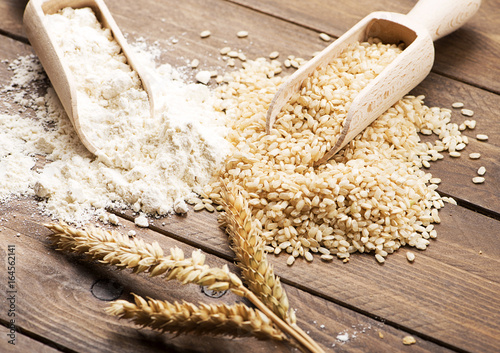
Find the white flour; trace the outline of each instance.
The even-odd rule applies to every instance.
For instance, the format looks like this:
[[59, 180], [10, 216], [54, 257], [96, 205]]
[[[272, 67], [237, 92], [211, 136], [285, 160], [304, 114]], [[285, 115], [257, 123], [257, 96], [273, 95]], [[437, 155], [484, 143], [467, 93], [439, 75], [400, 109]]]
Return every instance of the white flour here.
[[119, 45], [113, 38], [109, 29], [103, 29], [90, 8], [79, 9], [65, 8], [59, 13], [44, 17], [46, 27], [57, 43], [75, 80], [77, 91], [77, 103], [82, 131], [90, 141], [110, 159], [102, 158], [107, 162], [123, 168], [130, 169], [131, 158], [122, 158], [126, 152], [137, 153], [144, 141], [153, 138], [151, 129], [147, 129], [146, 124], [159, 122], [151, 120], [147, 93], [143, 90], [138, 74], [128, 65]]
[[31, 194], [30, 186], [34, 185], [36, 179], [33, 173], [19, 173], [19, 171], [29, 171], [35, 164], [35, 159], [29, 155], [32, 150], [22, 139], [23, 134], [35, 135], [39, 132], [28, 119], [23, 119], [19, 116], [15, 115], [0, 114], [0, 156], [1, 160], [0, 177], [0, 199], [5, 197], [14, 195]]
[[[130, 207], [135, 211], [151, 214], [165, 214], [173, 211], [174, 203], [178, 212], [187, 210], [183, 201], [207, 183], [229, 149], [224, 137], [225, 131], [223, 117], [213, 109], [213, 98], [207, 86], [182, 82], [179, 73], [166, 64], [155, 69], [151, 55], [143, 52], [138, 53], [144, 65], [156, 78], [161, 89], [156, 100], [161, 112], [152, 119], [149, 115], [149, 104], [136, 75], [128, 67], [118, 63], [121, 59], [115, 54], [100, 53], [101, 46], [111, 50], [113, 46], [106, 37], [97, 39], [104, 32], [95, 28], [88, 10], [65, 10], [64, 16], [78, 18], [70, 30], [61, 26], [69, 21], [58, 14], [57, 27], [71, 43], [63, 45], [79, 47], [79, 52], [84, 53], [84, 64], [76, 57], [70, 59], [70, 67], [86, 69], [78, 98], [86, 100], [85, 109], [80, 112], [82, 122], [87, 119], [87, 128], [93, 133], [105, 153], [96, 158], [87, 151], [80, 142], [53, 89], [49, 88], [45, 95], [39, 97], [33, 93], [28, 97], [22, 96], [33, 82], [41, 79], [39, 65], [34, 57], [24, 57], [11, 64], [14, 74], [10, 85], [2, 91], [19, 104], [35, 109], [38, 120], [7, 114], [0, 115], [0, 201], [15, 195], [38, 195], [44, 199], [43, 208], [50, 215], [73, 223], [83, 223], [95, 215], [103, 215], [106, 207]], [[49, 162], [38, 172], [32, 169], [36, 155], [44, 155]], [[84, 37], [76, 34], [79, 30], [89, 34]], [[107, 54], [115, 57], [114, 61], [105, 58]], [[90, 24], [90, 28], [79, 27]], [[106, 71], [114, 73], [107, 76]]]

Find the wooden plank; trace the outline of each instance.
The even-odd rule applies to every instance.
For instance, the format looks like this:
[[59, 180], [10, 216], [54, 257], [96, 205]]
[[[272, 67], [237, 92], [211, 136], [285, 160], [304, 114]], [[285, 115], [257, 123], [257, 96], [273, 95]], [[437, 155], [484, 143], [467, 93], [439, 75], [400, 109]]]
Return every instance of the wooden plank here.
[[21, 56], [29, 55], [34, 53], [30, 46], [16, 40], [9, 38], [5, 36], [0, 36], [0, 49], [1, 47], [0, 60], [8, 60], [0, 66], [0, 81], [2, 86], [3, 86], [9, 83], [11, 78], [12, 72], [8, 70], [8, 63], [13, 60]]
[[[291, 269], [287, 268], [282, 257], [275, 259], [279, 274], [286, 274], [288, 281], [315, 293], [385, 318], [389, 318], [391, 323], [404, 324], [424, 337], [430, 331], [432, 339], [444, 341], [471, 350], [486, 351], [499, 342], [491, 337], [492, 333], [498, 336], [498, 309], [484, 302], [499, 303], [494, 298], [490, 300], [491, 291], [498, 290], [498, 249], [495, 244], [498, 222], [462, 209], [449, 206], [454, 211], [446, 218], [447, 207], [442, 213], [443, 223], [438, 229], [439, 237], [425, 253], [419, 253], [415, 264], [409, 266], [404, 259], [404, 251], [393, 255], [384, 266], [378, 266], [370, 256], [358, 255], [347, 265], [336, 262], [326, 266], [316, 261], [310, 265], [296, 265]], [[277, 45], [282, 53], [291, 53], [284, 42], [275, 43], [280, 33], [291, 34], [297, 32], [297, 46], [293, 48], [295, 54], [303, 56], [321, 45], [315, 33], [278, 20], [270, 20], [272, 32], [262, 29], [261, 21], [267, 17], [237, 6], [228, 5], [222, 9], [212, 9], [207, 5], [200, 14], [182, 11], [181, 7], [173, 8], [170, 16], [165, 5], [147, 4], [157, 10], [158, 18], [147, 18], [157, 32], [147, 33], [149, 27], [131, 17], [129, 13], [140, 13], [142, 5], [132, 4], [118, 19], [122, 28], [136, 37], [143, 35], [150, 41], [160, 37], [162, 48], [170, 50], [164, 55], [164, 59], [172, 58], [172, 62], [180, 64], [196, 55], [201, 55], [205, 61], [202, 65], [221, 66], [217, 53], [219, 48], [226, 45], [240, 47], [255, 56], [268, 52]], [[190, 232], [194, 229], [200, 234], [195, 239], [202, 246], [219, 251], [219, 247], [226, 243], [225, 237], [216, 227], [213, 216], [206, 217], [199, 214], [195, 217], [187, 217], [177, 231], [169, 224], [167, 229], [181, 237], [186, 233], [186, 239], [193, 242]], [[234, 18], [224, 24], [224, 30], [203, 41], [199, 37], [199, 32], [209, 24], [202, 19], [210, 18], [213, 33], [216, 25], [221, 26], [217, 13]], [[245, 29], [258, 34], [251, 43], [234, 37], [224, 44], [224, 39], [234, 30]], [[497, 101], [493, 100], [491, 104], [485, 107], [485, 121], [495, 125]], [[170, 36], [162, 32], [169, 24], [168, 30], [186, 34], [177, 36], [182, 40], [177, 44], [168, 45]], [[471, 88], [479, 102], [489, 102], [493, 94], [485, 95], [483, 90]], [[447, 89], [429, 91], [428, 98], [441, 96]], [[482, 156], [494, 159], [496, 143], [491, 143], [491, 151]], [[443, 167], [443, 175], [450, 177], [457, 175]], [[387, 278], [396, 278], [397, 282], [386, 284]], [[484, 328], [489, 319], [494, 325], [490, 328]], [[443, 79], [442, 88], [453, 80]], [[312, 272], [316, 275], [312, 282], [307, 274]], [[274, 37], [261, 37], [265, 33], [273, 33]], [[430, 296], [423, 291], [429, 286], [431, 290]], [[327, 278], [327, 284], [320, 283], [320, 278]], [[461, 313], [456, 307], [466, 304]], [[440, 98], [436, 98], [436, 105], [442, 106]], [[338, 274], [338, 278], [330, 278], [332, 272]], [[477, 303], [470, 299], [473, 294], [477, 297]], [[185, 2], [194, 9], [195, 2]], [[409, 290], [412, 285], [417, 287], [418, 291]], [[485, 308], [494, 308], [488, 313], [484, 313]], [[222, 256], [231, 257], [230, 253], [223, 252]], [[458, 182], [457, 191], [463, 192]], [[396, 307], [391, 300], [393, 296], [396, 301]], [[476, 309], [481, 315], [476, 319]], [[454, 289], [459, 292], [455, 299]], [[436, 163], [436, 168], [444, 163]], [[440, 304], [444, 296], [444, 306]], [[206, 227], [211, 224], [212, 230]]]
[[[31, 47], [19, 41], [0, 35], [0, 103], [0, 113], [15, 114], [24, 114], [27, 109], [14, 102], [13, 95], [15, 91], [7, 92], [3, 92], [4, 87], [10, 84], [11, 78], [13, 73], [9, 68], [9, 64], [16, 59], [22, 56], [31, 55], [35, 55]], [[34, 117], [34, 114], [28, 116]]]
[[[487, 144], [481, 141], [481, 145], [485, 149], [500, 147], [500, 120], [494, 116], [498, 116], [496, 107], [500, 104], [500, 96], [496, 94], [465, 84], [431, 73], [424, 81], [411, 92], [412, 94], [425, 95], [425, 104], [431, 107], [435, 106], [452, 110], [452, 122], [459, 124], [467, 120], [474, 119], [477, 123], [476, 128], [472, 130], [468, 129], [462, 131], [472, 142], [477, 134], [487, 134], [489, 137]], [[451, 105], [455, 102], [462, 102], [467, 109], [473, 110], [474, 114], [471, 118], [461, 114], [461, 109], [453, 109]]]
[[[498, 93], [500, 92], [500, 68], [498, 64], [500, 55], [500, 39], [497, 32], [493, 28], [498, 27], [500, 20], [500, 3], [496, 1], [483, 1], [480, 10], [464, 27], [435, 43], [436, 55], [433, 71]], [[274, 1], [256, 0], [230, 0], [230, 1], [267, 14], [281, 18], [285, 20], [319, 32], [325, 32], [337, 37], [341, 35], [369, 13], [376, 11], [388, 11], [406, 13], [414, 6], [416, 0], [391, 1], [387, 0], [371, 1], [367, 0], [345, 1], [333, 1], [317, 0], [304, 2], [299, 0]], [[295, 42], [293, 37], [288, 37], [290, 42]], [[281, 38], [286, 41], [286, 36]]]
[[[470, 272], [472, 274], [478, 274], [488, 280], [500, 282], [498, 270], [500, 254], [500, 243], [494, 240], [500, 233], [500, 222], [496, 220], [458, 206], [448, 205], [440, 211], [441, 223], [436, 226], [438, 237], [436, 241], [432, 241], [429, 247], [424, 253], [409, 247], [405, 249], [414, 251], [418, 254], [426, 255], [432, 251], [432, 256], [437, 260]], [[234, 255], [230, 249], [225, 235], [216, 222], [217, 215], [206, 212], [195, 212], [190, 209], [187, 217], [173, 215], [163, 218], [152, 220], [150, 228], [169, 236], [198, 247], [208, 252], [212, 252], [227, 259], [232, 259]], [[390, 256], [388, 260], [405, 256], [402, 250]], [[369, 261], [374, 261], [371, 255], [355, 255], [361, 258], [367, 257]], [[116, 213], [117, 215], [133, 219], [131, 214]], [[285, 262], [282, 257], [278, 256], [275, 261]], [[409, 271], [414, 267], [408, 267]]]
[[60, 351], [47, 345], [33, 339], [19, 332], [15, 332], [15, 344], [8, 343], [10, 331], [7, 327], [0, 325], [0, 337], [2, 338], [0, 341], [0, 351], [3, 353], [35, 352], [38, 353], [56, 353]]
[[[99, 280], [109, 280], [117, 286], [123, 286], [122, 298], [129, 298], [128, 291], [161, 299], [232, 303], [240, 299], [229, 293], [218, 299], [211, 299], [202, 294], [197, 286], [182, 286], [172, 282], [166, 283], [158, 278], [151, 279], [144, 276], [133, 275], [125, 271], [114, 271], [102, 265], [85, 263], [79, 257], [61, 254], [50, 247], [45, 238], [49, 231], [39, 224], [49, 220], [37, 212], [35, 203], [31, 200], [13, 202], [8, 206], [3, 205], [0, 210], [5, 216], [1, 227], [0, 253], [4, 253], [7, 245], [16, 245], [16, 271], [19, 299], [17, 306], [19, 310], [18, 323], [22, 329], [43, 337], [63, 347], [78, 352], [158, 352], [162, 351], [211, 352], [232, 351], [251, 352], [289, 352], [291, 347], [273, 342], [260, 342], [252, 339], [200, 338], [189, 335], [174, 338], [169, 334], [161, 335], [145, 329], [138, 331], [134, 326], [104, 314], [103, 310], [107, 302], [98, 299], [91, 292], [92, 285]], [[285, 286], [292, 306], [296, 308], [300, 326], [305, 330], [329, 352], [336, 346], [347, 352], [388, 351], [404, 347], [401, 339], [410, 333], [395, 328], [290, 286]], [[135, 228], [133, 224], [123, 220], [120, 230], [124, 232], [132, 228], [138, 231], [138, 236], [148, 241], [157, 240], [165, 250], [176, 245], [188, 254], [194, 249], [150, 230]], [[416, 337], [418, 343], [410, 349], [415, 352], [451, 352], [442, 346], [429, 342], [424, 338]], [[208, 254], [207, 262], [215, 266], [221, 266], [229, 262]], [[350, 339], [346, 342], [337, 339], [338, 334], [349, 334]], [[114, 295], [113, 291], [101, 292], [101, 298]], [[0, 291], [4, 292], [5, 281], [1, 281]], [[4, 320], [5, 313], [0, 311], [0, 319]], [[379, 335], [379, 330], [383, 335], [383, 340]]]
[[[496, 107], [500, 106], [500, 96], [432, 73], [428, 78], [411, 92], [417, 95], [426, 95], [425, 102], [430, 107], [434, 106], [452, 109], [452, 122], [460, 124], [469, 119], [475, 119], [477, 123], [475, 130], [468, 129], [462, 132], [469, 140], [469, 144], [462, 152], [460, 158], [449, 157], [448, 153], [444, 153], [445, 158], [435, 163], [431, 163], [430, 171], [434, 177], [442, 178], [442, 182], [439, 186], [438, 191], [451, 195], [458, 200], [481, 208], [500, 219], [500, 203], [498, 202], [500, 186], [500, 165], [497, 158], [500, 153], [500, 119], [496, 118], [497, 114]], [[450, 106], [455, 102], [463, 102], [467, 107], [475, 112], [472, 118], [464, 116], [460, 113], [460, 109], [454, 109]], [[484, 165], [487, 171], [485, 184], [472, 184], [472, 178], [477, 176], [477, 169]], [[476, 139], [476, 134], [487, 134], [489, 138], [486, 143]], [[481, 152], [481, 158], [477, 160], [472, 160], [467, 156], [474, 152]], [[429, 137], [421, 136], [424, 141], [434, 141], [437, 137], [433, 135]]]
[[[45, 237], [49, 231], [38, 223], [50, 220], [39, 215], [34, 204], [20, 203], [16, 210], [2, 210], [2, 214], [7, 214], [8, 227], [2, 229], [0, 244], [3, 260], [7, 245], [15, 244], [16, 248], [16, 273], [19, 298], [17, 305], [19, 309], [18, 324], [22, 329], [36, 334], [58, 344], [66, 349], [81, 352], [148, 352], [179, 351], [212, 352], [222, 346], [231, 351], [236, 350], [241, 343], [249, 349], [265, 352], [267, 347], [274, 347], [279, 353], [288, 351], [286, 345], [255, 341], [251, 339], [233, 340], [222, 338], [209, 339], [184, 336], [172, 341], [173, 335], [162, 335], [149, 330], [139, 330], [133, 325], [104, 314], [104, 308], [108, 305], [107, 301], [100, 300], [92, 294], [92, 287], [99, 279], [121, 284], [123, 288], [122, 299], [130, 299], [129, 292], [161, 299], [180, 300], [185, 299], [192, 302], [211, 302], [196, 286], [180, 286], [173, 282], [167, 283], [159, 279], [149, 280], [144, 276], [136, 276], [123, 271], [114, 271], [104, 266], [82, 263], [76, 256], [65, 256], [50, 248]], [[168, 238], [155, 236], [152, 232], [145, 231], [150, 237], [157, 238], [166, 249], [177, 245], [190, 255], [190, 249], [179, 243], [171, 243]], [[231, 294], [226, 294], [222, 300], [227, 303], [235, 302], [236, 297]], [[5, 284], [2, 280], [1, 291], [5, 293]], [[0, 313], [0, 318], [4, 319], [5, 313]]]

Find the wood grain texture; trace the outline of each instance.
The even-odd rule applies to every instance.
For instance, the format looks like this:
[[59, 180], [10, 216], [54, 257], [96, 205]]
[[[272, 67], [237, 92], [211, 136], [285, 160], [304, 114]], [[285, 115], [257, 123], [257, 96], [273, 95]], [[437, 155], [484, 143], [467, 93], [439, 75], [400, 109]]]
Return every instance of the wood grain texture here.
[[[500, 163], [498, 162], [500, 153], [500, 123], [496, 107], [500, 106], [500, 96], [469, 85], [465, 85], [432, 73], [421, 84], [411, 92], [416, 95], [425, 94], [425, 104], [431, 107], [435, 106], [447, 108], [452, 110], [452, 122], [460, 124], [469, 119], [475, 119], [477, 124], [474, 130], [467, 129], [461, 133], [469, 138], [469, 145], [462, 151], [460, 159], [449, 157], [448, 153], [444, 153], [444, 159], [431, 164], [430, 171], [434, 177], [442, 178], [442, 182], [437, 190], [453, 197], [457, 200], [478, 206], [497, 217], [500, 218], [500, 203], [498, 202], [500, 186]], [[485, 166], [487, 170], [486, 180], [485, 184], [473, 184], [471, 179], [477, 175], [477, 169], [481, 166]], [[472, 118], [463, 116], [459, 109], [454, 109], [450, 106], [455, 102], [463, 102], [466, 108], [471, 109], [475, 112]], [[476, 134], [487, 134], [489, 138], [486, 143], [476, 139]], [[477, 160], [471, 160], [468, 155], [475, 152], [481, 153], [481, 158]], [[435, 136], [421, 136], [423, 141], [435, 141]]]
[[7, 327], [0, 325], [0, 337], [2, 338], [0, 341], [0, 351], [3, 353], [15, 353], [24, 352], [29, 353], [33, 352], [40, 353], [56, 353], [60, 351], [45, 344], [37, 341], [19, 332], [16, 332], [16, 336], [15, 345], [8, 343], [7, 339], [10, 332]]
[[[481, 7], [476, 15], [463, 28], [436, 42], [435, 46], [436, 54], [434, 72], [499, 93], [500, 89], [500, 67], [497, 62], [500, 55], [500, 39], [498, 28], [500, 21], [500, 3], [495, 0], [483, 0]], [[341, 35], [354, 25], [365, 16], [374, 11], [389, 11], [401, 13], [407, 13], [416, 4], [416, 0], [393, 1], [387, 0], [372, 1], [368, 0], [342, 1], [333, 1], [315, 0], [311, 1], [289, 0], [270, 1], [266, 0], [230, 0], [230, 1], [285, 20], [319, 32], [325, 32], [337, 37]], [[288, 41], [294, 42], [293, 36]]]
[[462, 26], [474, 16], [478, 10], [481, 4], [481, 0], [442, 0], [438, 2], [431, 0], [419, 0], [407, 15], [408, 17], [424, 26], [434, 41], [435, 41], [453, 32]]
[[[421, 254], [429, 254], [433, 248], [432, 254], [437, 260], [467, 270], [474, 274], [479, 274], [489, 280], [500, 282], [499, 266], [500, 250], [500, 243], [494, 240], [500, 235], [500, 222], [493, 219], [458, 206], [448, 205], [440, 211], [441, 223], [436, 226], [438, 237], [436, 241], [432, 241], [427, 251], [421, 252], [409, 247], [405, 248], [393, 255], [389, 256], [388, 261], [393, 258], [404, 257], [406, 249]], [[181, 240], [198, 246], [205, 251], [214, 253], [225, 258], [232, 259], [233, 255], [228, 245], [225, 233], [217, 226], [216, 215], [206, 212], [195, 212], [191, 209], [186, 217], [174, 215], [156, 220], [150, 227], [157, 231], [169, 236], [174, 236]], [[364, 259], [361, 261], [375, 261], [372, 255], [355, 254], [356, 259]], [[277, 262], [286, 262], [280, 257], [271, 256], [270, 258]], [[385, 266], [374, 267], [382, 270]], [[288, 277], [283, 274], [284, 279]]]
[[[47, 338], [65, 348], [80, 352], [162, 352], [166, 351], [199, 352], [235, 351], [240, 345], [259, 352], [266, 352], [271, 347], [279, 352], [286, 352], [290, 349], [282, 343], [278, 345], [273, 342], [260, 342], [249, 339], [233, 340], [225, 338], [199, 338], [192, 336], [182, 336], [174, 340], [172, 335], [164, 335], [148, 330], [140, 330], [125, 320], [121, 321], [104, 313], [104, 309], [109, 303], [96, 298], [90, 290], [97, 280], [109, 280], [124, 287], [121, 299], [130, 299], [130, 292], [159, 299], [213, 302], [201, 292], [198, 286], [182, 286], [172, 282], [165, 282], [158, 278], [151, 280], [144, 276], [132, 275], [126, 271], [117, 271], [99, 264], [82, 262], [80, 257], [63, 255], [50, 247], [45, 236], [49, 231], [39, 224], [50, 220], [39, 215], [34, 203], [23, 202], [11, 206], [8, 219], [8, 228], [2, 227], [0, 242], [2, 265], [7, 244], [15, 244], [18, 262], [16, 268], [19, 299], [17, 304], [19, 309], [18, 323], [22, 329]], [[148, 241], [157, 240], [165, 250], [177, 245], [188, 255], [192, 249], [178, 242], [173, 242], [168, 238], [145, 230], [137, 232]], [[227, 303], [233, 302], [238, 298], [230, 293], [217, 300]], [[206, 261], [213, 265], [221, 265], [220, 260], [213, 258]], [[4, 280], [0, 287], [4, 293]], [[3, 320], [5, 313], [1, 312], [0, 316]]]
[[[8, 64], [12, 61], [16, 59], [21, 56], [31, 55], [34, 53], [30, 46], [13, 39], [4, 36], [0, 36], [0, 46], [1, 50], [0, 55], [0, 60], [3, 61], [0, 65], [0, 80], [2, 88], [6, 85], [10, 83], [11, 79], [12, 73], [8, 68]], [[2, 91], [2, 96], [3, 100], [7, 100], [3, 92]]]
[[[500, 39], [495, 24], [500, 23], [500, 3], [494, 0], [483, 0], [478, 14], [461, 29], [440, 40], [435, 44], [436, 50], [435, 72], [499, 93], [500, 89], [500, 66], [496, 64], [500, 55]], [[278, 1], [256, 0], [232, 0], [230, 1], [283, 20], [294, 23], [317, 32], [325, 32], [337, 37], [345, 32], [366, 15], [375, 11], [388, 11], [406, 13], [414, 6], [417, 0], [405, 0], [396, 2], [388, 0], [371, 1], [367, 0], [348, 1], [350, 2], [317, 0], [304, 2], [297, 0]], [[0, 0], [0, 32], [11, 34], [19, 38], [26, 38], [21, 23], [23, 9], [27, 1]], [[195, 27], [209, 24], [222, 18], [226, 21], [232, 18], [237, 22], [244, 22], [245, 17], [239, 17], [233, 12], [226, 16], [222, 10], [217, 17], [206, 16], [201, 22], [194, 21], [190, 23]], [[149, 25], [159, 14], [151, 9], [147, 0], [143, 6], [136, 5], [136, 11], [131, 13], [138, 15], [137, 18], [147, 19]], [[296, 40], [294, 34], [283, 32], [281, 42], [287, 43], [286, 47]], [[223, 8], [230, 8], [219, 1], [207, 1], [209, 7], [216, 11]], [[203, 14], [198, 7], [187, 7], [195, 11], [185, 11], [179, 20], [188, 17], [198, 11]], [[158, 5], [167, 8], [174, 8], [178, 6], [177, 2], [167, 1]], [[171, 31], [177, 26], [170, 22], [170, 27], [161, 25]], [[107, 1], [108, 5], [113, 8], [113, 1]], [[271, 20], [263, 16], [267, 20], [259, 23], [266, 23]]]
[[[290, 346], [273, 342], [260, 342], [252, 339], [200, 338], [190, 335], [182, 336], [172, 339], [172, 335], [161, 335], [146, 329], [138, 331], [134, 326], [104, 314], [103, 310], [108, 303], [97, 299], [91, 292], [92, 285], [98, 280], [106, 279], [124, 288], [121, 297], [130, 299], [129, 292], [171, 301], [184, 299], [195, 303], [201, 301], [210, 303], [223, 302], [229, 304], [242, 299], [228, 293], [219, 299], [211, 299], [201, 293], [199, 287], [190, 285], [182, 286], [174, 282], [165, 282], [160, 278], [151, 278], [141, 275], [133, 275], [126, 271], [116, 271], [106, 266], [82, 261], [81, 257], [63, 254], [55, 251], [47, 244], [46, 235], [50, 232], [39, 224], [49, 220], [39, 214], [32, 200], [14, 201], [6, 208], [0, 206], [0, 212], [6, 215], [0, 229], [0, 254], [3, 262], [6, 245], [15, 244], [18, 262], [16, 269], [19, 292], [19, 324], [22, 329], [44, 337], [60, 346], [80, 352], [158, 352], [162, 351], [183, 352], [290, 352]], [[334, 351], [334, 346], [341, 346], [348, 352], [387, 351], [398, 347], [403, 348], [401, 339], [410, 333], [395, 328], [290, 286], [285, 286], [292, 307], [296, 308], [300, 326], [322, 345], [327, 353]], [[139, 236], [149, 242], [158, 241], [164, 250], [176, 245], [189, 255], [193, 248], [149, 230], [137, 228], [131, 223], [122, 220], [123, 226], [119, 228], [123, 233], [130, 229], [136, 229]], [[413, 347], [412, 352], [451, 352], [442, 346], [418, 338], [419, 344]], [[234, 266], [222, 259], [208, 255], [206, 262], [216, 267], [227, 263], [234, 271]], [[346, 332], [352, 338], [347, 342], [341, 342], [335, 337]], [[0, 311], [0, 319], [4, 321], [6, 314]], [[0, 290], [4, 292], [4, 284], [2, 280]], [[379, 331], [383, 333], [384, 339], [380, 338]]]

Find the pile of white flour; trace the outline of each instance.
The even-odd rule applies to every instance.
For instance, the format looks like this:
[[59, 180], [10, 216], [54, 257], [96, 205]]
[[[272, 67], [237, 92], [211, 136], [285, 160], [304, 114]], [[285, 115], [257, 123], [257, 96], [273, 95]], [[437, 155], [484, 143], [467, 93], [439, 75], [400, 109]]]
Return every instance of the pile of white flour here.
[[[145, 68], [156, 77], [158, 91], [156, 101], [159, 113], [151, 117], [147, 97], [136, 74], [124, 62], [124, 58], [107, 31], [100, 28], [92, 12], [87, 9], [74, 10], [67, 9], [52, 18], [56, 30], [65, 35], [60, 43], [64, 52], [69, 52], [68, 63], [80, 83], [78, 89], [78, 99], [84, 108], [80, 112], [80, 118], [90, 137], [94, 137], [102, 151], [97, 158], [88, 152], [80, 142], [53, 89], [49, 88], [45, 94], [39, 96], [33, 86], [44, 86], [43, 70], [34, 55], [20, 58], [9, 65], [13, 75], [11, 84], [0, 91], [11, 100], [35, 111], [37, 119], [15, 114], [0, 114], [0, 202], [15, 196], [36, 194], [44, 200], [41, 204], [45, 212], [57, 218], [74, 223], [84, 223], [94, 216], [104, 215], [106, 207], [130, 207], [135, 211], [162, 215], [173, 211], [175, 203], [177, 211], [185, 211], [184, 200], [200, 190], [207, 183], [223, 160], [229, 148], [225, 138], [224, 116], [214, 110], [212, 94], [205, 85], [184, 83], [178, 72], [168, 65], [154, 67], [153, 56], [146, 52], [137, 52]], [[35, 160], [42, 155], [48, 161], [42, 169], [34, 170]]]

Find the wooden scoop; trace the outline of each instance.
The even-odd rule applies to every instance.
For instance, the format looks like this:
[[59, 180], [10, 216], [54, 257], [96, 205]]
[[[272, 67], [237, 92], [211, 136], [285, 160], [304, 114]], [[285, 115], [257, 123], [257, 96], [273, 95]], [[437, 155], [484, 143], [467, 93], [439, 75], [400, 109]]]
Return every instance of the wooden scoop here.
[[364, 41], [371, 37], [377, 37], [387, 44], [398, 44], [404, 41], [406, 49], [393, 61], [355, 97], [346, 115], [344, 126], [336, 143], [315, 165], [322, 164], [329, 159], [379, 116], [415, 87], [429, 74], [434, 62], [434, 41], [461, 27], [466, 21], [476, 13], [482, 0], [420, 0], [407, 15], [388, 12], [375, 12], [367, 16], [292, 75], [282, 84], [273, 99], [268, 110], [266, 120], [266, 133], [269, 134], [277, 115], [293, 94], [298, 91], [303, 81], [317, 69], [327, 65], [352, 43]]
[[78, 111], [77, 93], [75, 79], [66, 63], [61, 50], [48, 32], [45, 26], [46, 20], [45, 16], [56, 13], [60, 10], [67, 7], [78, 8], [90, 7], [103, 27], [110, 29], [114, 38], [120, 46], [129, 64], [138, 74], [149, 99], [151, 116], [153, 116], [154, 108], [154, 103], [150, 80], [146, 78], [147, 73], [142, 71], [140, 67], [135, 63], [133, 54], [124, 37], [105, 4], [103, 0], [30, 0], [25, 10], [23, 20], [26, 33], [35, 52], [39, 58], [60, 100], [74, 127], [81, 141], [91, 153], [96, 154], [98, 149], [92, 141], [92, 135], [88, 135], [81, 127]]

